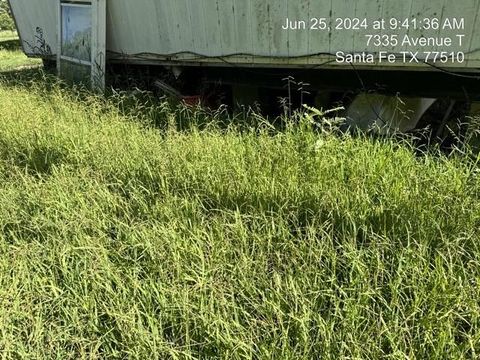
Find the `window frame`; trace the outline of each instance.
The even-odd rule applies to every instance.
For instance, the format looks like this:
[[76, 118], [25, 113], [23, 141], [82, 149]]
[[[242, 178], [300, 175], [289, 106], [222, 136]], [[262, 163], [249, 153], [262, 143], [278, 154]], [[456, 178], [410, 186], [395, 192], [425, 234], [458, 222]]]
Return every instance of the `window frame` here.
[[[61, 63], [64, 61], [77, 65], [86, 66], [90, 67], [90, 83], [93, 90], [104, 91], [105, 86], [106, 46], [106, 0], [58, 0], [57, 29], [58, 40], [57, 57], [57, 72], [59, 77], [62, 77]], [[90, 61], [83, 60], [68, 56], [62, 54], [63, 46], [63, 8], [70, 7], [90, 8], [92, 20], [91, 35], [91, 40], [90, 49], [91, 47]]]

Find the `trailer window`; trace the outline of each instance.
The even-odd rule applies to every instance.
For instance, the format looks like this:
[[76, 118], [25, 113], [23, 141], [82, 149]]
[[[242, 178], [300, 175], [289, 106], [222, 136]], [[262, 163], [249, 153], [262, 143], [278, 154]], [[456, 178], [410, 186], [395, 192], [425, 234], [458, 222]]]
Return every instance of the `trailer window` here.
[[74, 60], [79, 60], [84, 61], [90, 65], [91, 59], [91, 48], [92, 24], [91, 5], [68, 5], [66, 4], [62, 6], [62, 56], [70, 58]]
[[59, 39], [58, 64], [59, 75], [63, 78], [70, 82], [81, 83], [98, 88], [103, 88], [104, 84], [105, 50], [105, 0], [78, 1], [65, 1], [61, 0], [59, 8]]

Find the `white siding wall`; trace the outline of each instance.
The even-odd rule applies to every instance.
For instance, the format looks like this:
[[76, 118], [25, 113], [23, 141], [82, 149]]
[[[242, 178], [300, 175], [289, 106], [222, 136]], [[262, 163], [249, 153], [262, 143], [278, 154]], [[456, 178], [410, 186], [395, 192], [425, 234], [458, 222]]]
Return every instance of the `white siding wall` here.
[[[228, 61], [243, 63], [261, 63], [277, 65], [287, 64], [320, 64], [331, 57], [323, 56], [283, 59], [274, 58], [320, 53], [334, 53], [339, 50], [376, 51], [366, 47], [365, 36], [367, 31], [348, 32], [282, 31], [281, 27], [286, 17], [308, 19], [312, 17], [366, 17], [371, 20], [394, 17], [400, 19], [416, 16], [420, 18], [447, 17], [464, 17], [467, 28], [465, 32], [467, 44], [462, 49], [467, 53], [468, 63], [454, 67], [480, 68], [480, 32], [475, 30], [479, 17], [480, 0], [271, 0], [107, 0], [107, 49], [133, 61], [139, 58], [132, 55], [139, 54], [154, 61], [166, 59], [166, 55], [182, 52], [191, 52], [209, 56], [230, 56]], [[58, 0], [10, 0], [24, 45], [25, 52], [31, 55], [39, 52], [36, 28], [41, 28], [46, 42], [54, 53], [56, 48], [56, 5]], [[180, 54], [167, 60], [187, 61], [194, 57], [190, 54]], [[396, 52], [416, 49], [401, 47], [390, 47], [385, 50]], [[420, 36], [425, 32], [421, 30], [409, 30], [408, 34]], [[444, 30], [443, 36], [454, 35], [459, 32]], [[216, 58], [204, 61], [226, 64]]]

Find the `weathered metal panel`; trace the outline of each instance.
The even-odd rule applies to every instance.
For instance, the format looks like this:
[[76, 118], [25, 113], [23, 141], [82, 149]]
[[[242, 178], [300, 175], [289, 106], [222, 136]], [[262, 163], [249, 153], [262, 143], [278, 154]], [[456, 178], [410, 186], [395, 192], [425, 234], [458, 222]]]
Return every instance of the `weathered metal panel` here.
[[207, 1], [203, 3], [203, 12], [196, 15], [200, 17], [203, 16], [204, 20], [203, 24], [206, 35], [206, 47], [207, 51], [206, 54], [213, 54], [216, 52], [223, 52], [222, 48], [222, 44], [221, 27], [218, 17], [217, 3], [213, 1]]
[[27, 55], [47, 56], [56, 54], [57, 38], [57, 6], [58, 0], [40, 0], [36, 1], [22, 0], [9, 0], [10, 5], [14, 14], [20, 37], [22, 41], [22, 48]]
[[[376, 53], [381, 50], [396, 53], [419, 50], [416, 46], [389, 45], [378, 48], [366, 45], [365, 35], [371, 34], [392, 35], [400, 32], [389, 29], [345, 31], [335, 30], [336, 18], [367, 18], [370, 24], [375, 20], [427, 18], [465, 18], [465, 44], [461, 47], [455, 44], [447, 51], [464, 51], [468, 60], [463, 63], [447, 63], [441, 66], [459, 70], [480, 68], [480, 33], [475, 31], [479, 18], [480, 4], [479, 0], [356, 0], [136, 0], [107, 0], [107, 47], [111, 57], [121, 58], [127, 61], [211, 63], [221, 65], [232, 63], [278, 66], [290, 65], [301, 66], [319, 66], [329, 61], [328, 66], [351, 67], [347, 64], [337, 64], [333, 55], [338, 51]], [[10, 0], [24, 45], [25, 52], [30, 55], [43, 55], [44, 48], [38, 46], [43, 42], [56, 50], [56, 0]], [[460, 32], [447, 29], [429, 31], [410, 28], [403, 33], [417, 38], [428, 34], [439, 37], [454, 36]], [[359, 67], [414, 69], [429, 69], [425, 64], [397, 64], [358, 64]], [[310, 30], [311, 18], [328, 18], [331, 31]], [[288, 19], [306, 21], [306, 30], [282, 30], [282, 25]], [[446, 50], [434, 45], [424, 50]], [[39, 42], [38, 29], [42, 29], [43, 37]]]
[[[313, 54], [323, 52], [330, 53], [331, 51], [330, 44], [331, 46], [331, 39], [330, 32], [326, 31], [316, 31], [312, 32], [309, 32], [307, 40], [308, 46], [306, 54]], [[333, 0], [309, 0], [310, 5], [308, 10], [309, 14], [308, 18], [317, 18], [328, 17], [332, 1]], [[307, 63], [311, 65], [320, 64], [326, 61], [324, 56], [317, 56], [315, 57], [306, 59]], [[294, 36], [294, 41], [304, 43], [303, 35], [300, 33], [295, 35]], [[327, 60], [331, 60], [329, 57]], [[294, 52], [291, 53], [293, 56]]]
[[[282, 40], [287, 42], [288, 52], [288, 56], [293, 56], [297, 54], [305, 54], [309, 53], [310, 36], [307, 37], [306, 42], [302, 37], [302, 33], [293, 33], [282, 31], [280, 32], [276, 32], [280, 34], [286, 39]], [[311, 3], [321, 3], [321, 1], [315, 1], [305, 0], [297, 2], [292, 1], [284, 0], [286, 4], [286, 13], [288, 18], [301, 18], [304, 13], [310, 14]], [[280, 19], [285, 16], [285, 14], [279, 14]]]

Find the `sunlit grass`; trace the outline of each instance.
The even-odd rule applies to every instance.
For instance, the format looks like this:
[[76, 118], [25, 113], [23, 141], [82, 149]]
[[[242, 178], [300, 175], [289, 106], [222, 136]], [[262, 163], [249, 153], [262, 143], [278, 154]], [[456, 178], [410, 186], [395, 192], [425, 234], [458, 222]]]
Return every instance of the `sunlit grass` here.
[[[300, 116], [280, 133], [260, 121], [253, 127], [219, 126], [221, 114], [172, 107], [166, 103], [146, 105], [125, 94], [105, 99], [51, 85], [14, 83], [0, 79], [0, 349], [4, 359], [97, 358], [166, 359], [213, 358], [236, 359], [474, 359], [480, 356], [480, 187], [476, 157], [417, 155], [408, 142], [335, 135], [316, 131]], [[187, 131], [179, 131], [175, 125], [181, 118], [193, 122]]]
[[[41, 60], [39, 59], [28, 58], [20, 49], [20, 44], [14, 43], [19, 40], [16, 32], [10, 31], [0, 31], [0, 72], [9, 71], [25, 67], [33, 67], [41, 65]], [[12, 46], [12, 42], [14, 46]]]
[[13, 70], [26, 67], [33, 67], [41, 65], [41, 60], [32, 58], [29, 58], [20, 50], [13, 51], [0, 49], [0, 72]]
[[5, 31], [0, 31], [0, 42], [9, 40], [13, 40], [18, 39], [18, 35], [16, 31], [7, 31], [3, 30]]

